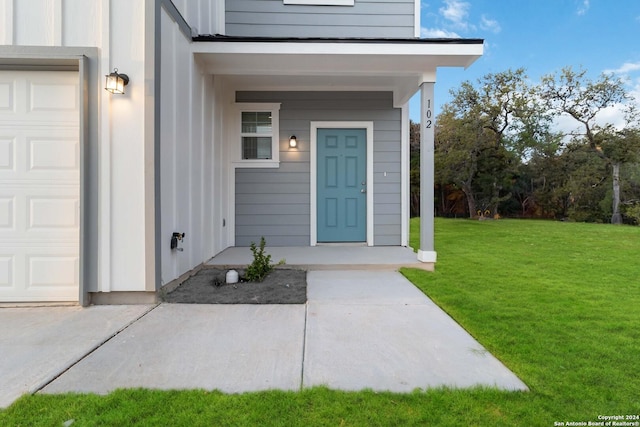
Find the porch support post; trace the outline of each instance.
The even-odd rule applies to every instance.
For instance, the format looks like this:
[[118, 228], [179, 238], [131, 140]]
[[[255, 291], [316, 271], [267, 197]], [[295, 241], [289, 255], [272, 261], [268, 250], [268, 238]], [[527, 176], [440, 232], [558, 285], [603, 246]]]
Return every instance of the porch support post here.
[[426, 82], [421, 84], [421, 109], [420, 132], [420, 246], [418, 252], [418, 260], [427, 263], [436, 263], [436, 253], [434, 249], [434, 140], [435, 117], [433, 113], [434, 99], [434, 82]]

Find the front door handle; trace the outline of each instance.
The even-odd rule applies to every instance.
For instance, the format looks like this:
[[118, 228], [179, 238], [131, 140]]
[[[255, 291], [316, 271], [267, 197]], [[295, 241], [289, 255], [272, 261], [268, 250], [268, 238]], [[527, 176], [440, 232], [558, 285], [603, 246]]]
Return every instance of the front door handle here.
[[362, 193], [366, 193], [366, 189], [364, 188], [363, 188], [359, 191]]

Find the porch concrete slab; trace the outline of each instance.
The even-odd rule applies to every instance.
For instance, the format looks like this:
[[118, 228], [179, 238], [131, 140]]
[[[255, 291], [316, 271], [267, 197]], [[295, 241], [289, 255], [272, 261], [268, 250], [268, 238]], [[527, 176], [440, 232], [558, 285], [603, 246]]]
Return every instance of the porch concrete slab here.
[[0, 308], [0, 395], [0, 408], [6, 407], [23, 394], [30, 393], [38, 390], [121, 330], [152, 309], [155, 305], [99, 306], [84, 308], [78, 306], [58, 307], [42, 307]]
[[118, 388], [143, 387], [153, 389], [216, 389], [231, 393], [272, 389], [300, 390], [305, 316], [305, 305], [218, 305], [162, 304], [45, 387], [43, 393], [78, 392], [108, 393]]
[[347, 271], [308, 271], [307, 276], [307, 297], [310, 302], [318, 303], [355, 304], [429, 304], [434, 305], [426, 296], [402, 275], [394, 271], [356, 271], [349, 270]]
[[[275, 263], [283, 259], [286, 261], [286, 266], [304, 268], [310, 270], [326, 269], [347, 270], [361, 270], [365, 269], [386, 270], [395, 270], [401, 267], [421, 268], [428, 265], [418, 261], [417, 256], [411, 248], [398, 246], [379, 246], [375, 247], [359, 246], [330, 246], [298, 247], [266, 247], [265, 252], [271, 256], [271, 260]], [[232, 247], [225, 250], [207, 262], [206, 265], [213, 266], [233, 267], [246, 266], [252, 262], [252, 253], [248, 247]]]
[[[425, 296], [419, 298], [401, 286], [400, 282], [405, 281], [407, 286], [414, 286], [398, 273], [394, 273], [397, 277], [391, 280], [385, 275], [362, 272], [315, 272], [308, 277], [309, 296], [306, 335], [303, 386], [310, 387], [321, 385], [344, 390], [359, 390], [367, 388], [379, 391], [407, 392], [417, 389], [444, 386], [460, 388], [476, 386], [489, 386], [509, 390], [527, 390], [526, 385], [468, 334], [464, 329]], [[393, 283], [392, 287], [400, 294], [407, 293], [406, 297], [389, 298], [382, 282]], [[341, 288], [325, 289], [327, 279], [342, 275]], [[348, 286], [348, 282], [355, 283], [359, 273], [368, 284], [369, 293], [359, 286]], [[337, 298], [340, 293], [346, 298], [342, 303]]]

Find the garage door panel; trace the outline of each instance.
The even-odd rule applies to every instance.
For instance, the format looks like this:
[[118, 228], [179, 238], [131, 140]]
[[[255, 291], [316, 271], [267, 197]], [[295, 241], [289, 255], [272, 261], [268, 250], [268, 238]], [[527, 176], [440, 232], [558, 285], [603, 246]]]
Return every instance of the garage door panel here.
[[0, 113], [6, 118], [13, 116], [21, 122], [27, 120], [35, 122], [66, 124], [77, 124], [71, 115], [79, 111], [79, 93], [78, 76], [76, 72], [24, 72], [0, 71]]
[[0, 136], [0, 171], [14, 171], [15, 165], [15, 159], [14, 155], [15, 151], [15, 138], [9, 138]]
[[77, 197], [59, 197], [55, 198], [51, 197], [42, 197], [38, 198], [28, 198], [29, 218], [30, 218], [29, 227], [32, 230], [44, 229], [49, 232], [52, 229], [76, 231], [79, 226], [79, 201]]
[[[0, 238], [15, 238], [21, 235], [25, 238], [76, 239], [79, 233], [80, 220], [79, 216], [80, 208], [80, 201], [78, 195], [77, 188], [56, 188], [46, 192], [23, 186], [8, 186], [0, 191]], [[10, 195], [12, 191], [19, 194], [15, 196]]]
[[14, 280], [13, 273], [15, 269], [14, 266], [14, 256], [0, 256], [0, 288], [9, 288], [13, 286]]
[[78, 299], [79, 279], [79, 257], [76, 248], [71, 244], [53, 246], [50, 242], [41, 242], [42, 246], [35, 246], [31, 243], [28, 247], [17, 244], [12, 255], [0, 254], [0, 301], [18, 302], [23, 301], [31, 302], [36, 301], [73, 301]]
[[28, 277], [27, 283], [29, 288], [33, 289], [38, 288], [47, 288], [77, 286], [78, 268], [78, 259], [77, 255], [61, 256], [50, 256], [40, 254], [36, 255], [27, 255]]
[[4, 78], [0, 74], [0, 112], [11, 112], [15, 111], [15, 79]]
[[67, 179], [77, 181], [79, 174], [80, 151], [78, 129], [61, 128], [41, 129], [22, 129], [16, 128], [10, 129], [0, 123], [0, 173], [0, 180], [33, 179], [45, 179], [50, 182]]
[[0, 302], [77, 301], [79, 296], [80, 183], [79, 105], [77, 73], [61, 72], [22, 72], [0, 71]]
[[15, 226], [14, 217], [15, 219], [15, 201], [15, 197], [0, 197], [0, 230], [13, 230]]
[[76, 77], [74, 73], [66, 79], [56, 79], [55, 83], [47, 79], [43, 79], [40, 74], [28, 79], [29, 93], [27, 110], [34, 112], [45, 112], [60, 111], [73, 112], [78, 111], [77, 96], [67, 96], [77, 91]]
[[47, 172], [70, 171], [77, 172], [79, 168], [79, 146], [77, 138], [55, 138], [29, 137], [27, 141], [29, 165], [28, 170], [38, 172]]

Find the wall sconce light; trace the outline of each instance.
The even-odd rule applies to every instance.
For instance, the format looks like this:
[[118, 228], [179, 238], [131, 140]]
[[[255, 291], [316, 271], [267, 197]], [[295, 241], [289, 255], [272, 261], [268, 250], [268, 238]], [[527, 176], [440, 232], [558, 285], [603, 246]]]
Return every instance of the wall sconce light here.
[[106, 76], [106, 83], [105, 90], [113, 94], [124, 94], [124, 88], [129, 82], [129, 77], [125, 74], [119, 74], [117, 68], [114, 68], [114, 71]]
[[295, 135], [292, 135], [290, 138], [289, 143], [289, 147], [292, 148], [296, 148], [297, 146], [297, 139]]

